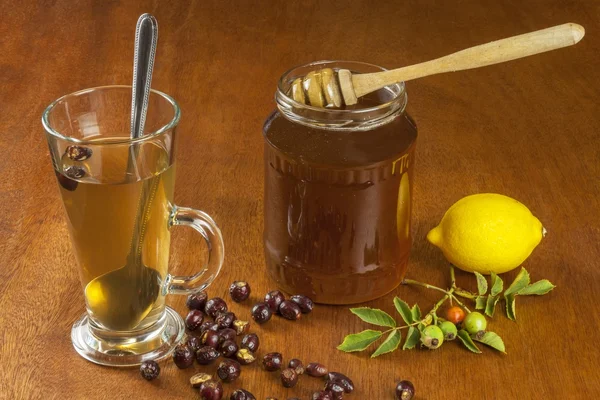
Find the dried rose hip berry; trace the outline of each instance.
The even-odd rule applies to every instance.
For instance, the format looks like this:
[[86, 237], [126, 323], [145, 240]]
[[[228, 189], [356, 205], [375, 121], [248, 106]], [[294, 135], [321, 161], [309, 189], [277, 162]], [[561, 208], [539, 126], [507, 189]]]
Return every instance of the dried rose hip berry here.
[[219, 326], [219, 330], [220, 329], [230, 328], [235, 320], [237, 319], [234, 313], [230, 312], [226, 312], [224, 313], [220, 313], [216, 316], [215, 321], [215, 323]]
[[186, 343], [187, 345], [192, 348], [193, 351], [195, 352], [201, 348], [203, 346], [199, 337], [189, 335], [186, 341]]
[[281, 376], [280, 376], [282, 384], [284, 387], [289, 388], [293, 387], [297, 384], [298, 380], [298, 376], [295, 370], [291, 368], [286, 368], [281, 372]]
[[216, 349], [222, 341], [220, 336], [218, 332], [215, 332], [211, 330], [207, 330], [202, 336], [201, 340], [204, 345], [209, 346]]
[[91, 157], [92, 151], [90, 148], [76, 145], [72, 145], [67, 147], [65, 153], [71, 160], [76, 161], [83, 161]]
[[410, 400], [414, 397], [415, 391], [414, 386], [411, 382], [407, 380], [403, 380], [397, 384], [396, 388], [395, 395], [396, 400]]
[[60, 185], [61, 186], [65, 189], [69, 191], [73, 191], [77, 188], [78, 184], [79, 183], [75, 180], [68, 178], [68, 177], [57, 172], [55, 172], [58, 181]]
[[293, 359], [289, 361], [288, 366], [290, 368], [294, 369], [298, 375], [302, 375], [305, 371], [305, 369], [301, 360], [297, 359]]
[[202, 385], [201, 384], [210, 380], [212, 380], [212, 376], [210, 374], [202, 373], [203, 372], [193, 375], [190, 379], [190, 383], [194, 388], [198, 388]]
[[209, 315], [214, 318], [220, 313], [228, 312], [228, 308], [226, 302], [222, 299], [218, 297], [210, 299], [206, 302], [205, 309], [205, 313]]
[[259, 349], [260, 343], [259, 337], [256, 334], [252, 333], [244, 336], [241, 341], [241, 348], [245, 348], [249, 350], [254, 353]]
[[276, 352], [272, 352], [265, 355], [262, 361], [263, 366], [266, 371], [276, 371], [281, 369], [283, 362], [283, 358], [281, 353]]
[[223, 388], [221, 382], [212, 380], [210, 380], [201, 384], [199, 391], [201, 400], [221, 400], [223, 395]]
[[189, 295], [186, 302], [186, 306], [191, 310], [193, 309], [198, 310], [204, 310], [207, 300], [207, 293], [203, 291], [199, 291], [201, 292], [194, 293]]
[[272, 315], [272, 312], [269, 306], [265, 303], [257, 303], [252, 309], [251, 314], [254, 321], [259, 324], [263, 324], [270, 320]]
[[282, 302], [285, 301], [285, 297], [281, 291], [277, 290], [272, 290], [274, 291], [271, 291], [265, 295], [264, 303], [268, 305], [272, 312], [277, 313]]
[[217, 369], [217, 376], [223, 381], [229, 383], [235, 381], [239, 376], [241, 372], [241, 365], [235, 360], [228, 359], [220, 362], [220, 363]]
[[279, 313], [286, 319], [294, 321], [300, 319], [302, 314], [299, 306], [294, 302], [289, 300], [285, 300], [280, 304], [279, 309]]
[[247, 365], [253, 363], [256, 359], [256, 358], [253, 353], [250, 350], [243, 348], [238, 350], [235, 356], [236, 356], [236, 360], [242, 365]]
[[230, 297], [236, 302], [241, 302], [247, 299], [251, 293], [251, 289], [248, 283], [244, 281], [234, 281], [231, 285], [229, 289]]
[[302, 295], [295, 295], [290, 298], [290, 300], [297, 304], [300, 308], [302, 313], [304, 314], [308, 314], [309, 313], [313, 310], [314, 304], [312, 300], [306, 296]]
[[323, 365], [322, 364], [313, 362], [308, 364], [305, 369], [306, 373], [310, 376], [315, 377], [322, 377], [328, 374], [328, 369]]
[[230, 340], [226, 340], [221, 344], [219, 349], [223, 357], [231, 358], [233, 355], [234, 357], [238, 350], [238, 348], [237, 344], [234, 341]]
[[256, 400], [255, 396], [251, 393], [243, 389], [239, 389], [235, 391], [230, 395], [230, 400]]
[[174, 349], [173, 354], [173, 360], [175, 364], [178, 368], [183, 369], [187, 368], [193, 365], [194, 357], [194, 352], [192, 348], [186, 344], [180, 344]]
[[151, 361], [146, 361], [141, 364], [140, 367], [140, 373], [143, 378], [149, 381], [156, 379], [159, 376], [160, 372], [160, 367], [156, 361], [150, 360]]
[[188, 330], [193, 331], [194, 331], [199, 328], [202, 323], [204, 318], [204, 313], [203, 315], [202, 311], [196, 310], [190, 310], [186, 317], [185, 323]]
[[354, 386], [352, 380], [346, 376], [340, 373], [336, 372], [329, 372], [326, 377], [327, 382], [333, 382], [339, 384], [343, 389], [345, 393], [350, 393], [354, 390]]
[[220, 357], [220, 353], [212, 347], [208, 346], [204, 346], [199, 349], [196, 353], [196, 359], [199, 364], [203, 365], [207, 365], [211, 364], [215, 360]]

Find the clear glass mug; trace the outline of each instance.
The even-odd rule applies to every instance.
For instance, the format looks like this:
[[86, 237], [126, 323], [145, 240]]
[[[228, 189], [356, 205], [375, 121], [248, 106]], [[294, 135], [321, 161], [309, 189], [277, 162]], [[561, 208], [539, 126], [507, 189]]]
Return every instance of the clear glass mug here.
[[[158, 91], [151, 91], [144, 135], [136, 139], [130, 139], [131, 86], [105, 86], [80, 91], [61, 97], [46, 108], [42, 118], [53, 164], [64, 206], [86, 304], [86, 312], [73, 326], [71, 336], [76, 351], [86, 359], [99, 364], [113, 366], [130, 366], [169, 355], [176, 344], [182, 340], [185, 328], [182, 318], [164, 303], [167, 293], [185, 294], [206, 288], [218, 274], [223, 264], [224, 248], [221, 233], [214, 221], [205, 212], [173, 205], [175, 170], [174, 157], [177, 125], [180, 118], [180, 110], [174, 99]], [[170, 228], [174, 225], [190, 226], [203, 236], [209, 249], [207, 262], [194, 276], [172, 276], [168, 271]]]

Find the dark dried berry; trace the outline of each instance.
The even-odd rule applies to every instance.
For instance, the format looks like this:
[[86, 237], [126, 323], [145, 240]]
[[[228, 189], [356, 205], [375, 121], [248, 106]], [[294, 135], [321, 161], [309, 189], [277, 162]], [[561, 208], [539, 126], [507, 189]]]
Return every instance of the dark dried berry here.
[[226, 328], [218, 331], [218, 333], [220, 337], [220, 343], [221, 343], [227, 340], [235, 341], [237, 335], [235, 331], [236, 330], [234, 330], [230, 328]]
[[237, 350], [236, 356], [236, 360], [242, 365], [247, 365], [253, 363], [256, 359], [256, 358], [253, 353], [249, 350], [244, 348]]
[[326, 380], [329, 381], [339, 384], [343, 389], [345, 393], [350, 393], [354, 390], [354, 386], [352, 380], [346, 376], [340, 373], [336, 372], [329, 372], [326, 377]]
[[239, 320], [235, 320], [233, 323], [233, 328], [238, 336], [241, 335], [245, 334], [249, 331], [250, 327], [250, 322], [246, 321]]
[[204, 313], [203, 315], [202, 311], [196, 310], [190, 310], [186, 317], [185, 323], [188, 330], [193, 331], [199, 328], [202, 323], [204, 318]]
[[208, 330], [203, 334], [201, 339], [203, 344], [207, 346], [209, 346], [216, 349], [222, 341], [220, 336], [218, 332], [215, 332], [211, 330]]
[[220, 346], [220, 351], [223, 357], [225, 357], [229, 358], [235, 355], [238, 350], [238, 346], [237, 345], [234, 341], [230, 340], [225, 340]]
[[160, 367], [157, 362], [151, 360], [149, 361], [144, 361], [140, 366], [140, 373], [143, 378], [149, 381], [155, 379], [159, 376], [160, 372]]
[[244, 336], [241, 341], [241, 348], [245, 348], [251, 351], [251, 352], [256, 353], [259, 348], [260, 344], [260, 342], [259, 338], [256, 334], [252, 333]]
[[227, 303], [222, 299], [218, 297], [207, 300], [204, 310], [206, 314], [207, 314], [214, 318], [220, 313], [224, 313], [228, 311]]
[[414, 396], [415, 392], [414, 385], [409, 380], [404, 380], [397, 383], [395, 395], [396, 400], [411, 400]]
[[186, 344], [190, 347], [191, 347], [194, 352], [195, 352], [201, 348], [202, 346], [202, 344], [200, 338], [191, 335], [187, 337]]
[[283, 360], [282, 354], [277, 352], [273, 352], [267, 354], [263, 357], [262, 364], [266, 371], [276, 371], [282, 368]]
[[212, 376], [210, 374], [202, 373], [203, 372], [193, 375], [190, 379], [190, 383], [194, 388], [198, 388], [202, 385], [201, 384], [210, 380], [212, 380]]
[[281, 304], [279, 308], [279, 313], [285, 318], [289, 320], [293, 320], [294, 321], [300, 319], [302, 314], [299, 306], [295, 302], [288, 300], [284, 300]]
[[255, 396], [251, 393], [243, 389], [239, 389], [235, 391], [230, 395], [230, 400], [256, 400]]
[[282, 292], [278, 290], [268, 292], [265, 296], [264, 302], [268, 305], [272, 312], [277, 313], [279, 310], [280, 305], [284, 300], [285, 302], [285, 297]]
[[325, 391], [321, 391], [313, 393], [312, 398], [312, 400], [333, 400], [332, 395], [331, 397], [331, 392]]
[[199, 391], [201, 400], [221, 400], [223, 396], [223, 388], [221, 382], [212, 380], [205, 382], [201, 384]]
[[235, 360], [228, 359], [220, 362], [220, 363], [217, 369], [217, 374], [220, 379], [225, 382], [229, 383], [235, 381], [239, 376], [241, 372], [241, 365]]
[[76, 161], [83, 161], [91, 157], [92, 151], [90, 148], [76, 145], [72, 145], [67, 147], [65, 153], [71, 160]]
[[304, 314], [308, 314], [309, 313], [313, 310], [314, 304], [312, 300], [306, 296], [302, 295], [295, 295], [290, 298], [290, 300], [297, 304], [300, 308], [302, 313]]
[[198, 329], [200, 333], [200, 335], [202, 335], [208, 330], [215, 331], [215, 332], [219, 330], [219, 328], [217, 324], [212, 321], [208, 320], [202, 323]]
[[231, 285], [229, 289], [230, 297], [231, 295], [232, 300], [239, 303], [247, 299], [251, 293], [251, 289], [248, 283], [244, 281], [234, 281]]
[[69, 166], [64, 170], [65, 174], [68, 178], [74, 179], [78, 179], [83, 178], [86, 174], [85, 170], [81, 167], [77, 166]]
[[58, 181], [61, 186], [65, 189], [69, 191], [73, 191], [77, 188], [78, 184], [79, 183], [75, 180], [68, 178], [68, 177], [57, 172], [55, 172]]
[[173, 360], [175, 364], [178, 368], [183, 369], [187, 368], [193, 365], [194, 357], [194, 352], [192, 348], [186, 344], [180, 344], [174, 349], [173, 354]]
[[207, 293], [203, 291], [199, 291], [201, 292], [194, 293], [189, 295], [186, 302], [187, 307], [191, 310], [193, 309], [198, 310], [204, 310], [207, 300]]
[[329, 393], [332, 399], [333, 400], [341, 400], [343, 399], [344, 391], [343, 387], [340, 384], [336, 382], [331, 381], [327, 381], [325, 385], [325, 391]]
[[271, 319], [272, 312], [268, 305], [264, 303], [257, 303], [252, 309], [251, 313], [253, 320], [259, 324], [265, 323]]
[[291, 368], [287, 368], [282, 371], [280, 376], [282, 384], [284, 387], [289, 388], [293, 387], [297, 384], [298, 380], [298, 376], [295, 370]]
[[204, 365], [209, 365], [215, 360], [220, 357], [220, 353], [212, 347], [208, 346], [204, 346], [199, 349], [196, 353], [196, 359], [199, 364]]
[[314, 362], [308, 364], [305, 369], [306, 373], [310, 376], [315, 377], [322, 377], [328, 374], [328, 369], [323, 365], [319, 363], [314, 363]]
[[220, 329], [230, 328], [235, 320], [237, 319], [234, 313], [230, 312], [224, 312], [226, 313], [221, 313], [217, 315], [215, 319], [215, 323], [219, 326], [219, 330]]
[[293, 359], [289, 361], [288, 366], [290, 368], [294, 369], [298, 375], [302, 375], [305, 371], [305, 369], [301, 360], [297, 359]]

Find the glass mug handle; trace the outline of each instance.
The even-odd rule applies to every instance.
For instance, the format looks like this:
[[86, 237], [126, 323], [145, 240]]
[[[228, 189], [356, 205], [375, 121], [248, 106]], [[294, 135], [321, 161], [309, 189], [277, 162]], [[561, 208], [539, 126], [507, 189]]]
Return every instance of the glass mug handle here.
[[[205, 240], [208, 248], [208, 260], [201, 270], [190, 276], [173, 276], [169, 274], [167, 277], [167, 287], [168, 293], [177, 294], [187, 294], [194, 291], [202, 290], [209, 286], [219, 273], [222, 267], [224, 258], [224, 245], [220, 229], [209, 215], [201, 211], [184, 207], [173, 206], [169, 222], [169, 228], [173, 226], [189, 226], [201, 234]], [[207, 273], [209, 278], [202, 279]]]

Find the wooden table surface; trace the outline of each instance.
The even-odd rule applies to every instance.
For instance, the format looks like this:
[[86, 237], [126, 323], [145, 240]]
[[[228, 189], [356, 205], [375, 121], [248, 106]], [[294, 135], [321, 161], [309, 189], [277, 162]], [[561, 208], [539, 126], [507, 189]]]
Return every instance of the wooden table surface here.
[[[170, 360], [162, 363], [161, 377], [151, 384], [141, 379], [137, 369], [111, 369], [90, 364], [75, 353], [70, 342], [70, 326], [84, 311], [84, 301], [40, 118], [43, 108], [58, 96], [86, 87], [130, 83], [135, 21], [142, 12], [154, 13], [161, 27], [153, 87], [174, 96], [181, 105], [176, 203], [207, 210], [221, 227], [226, 245], [225, 269], [209, 290], [209, 295], [226, 297], [227, 287], [233, 279], [247, 279], [253, 287], [253, 302], [274, 286], [266, 277], [262, 249], [263, 121], [274, 108], [273, 96], [279, 75], [292, 66], [319, 59], [351, 59], [395, 67], [428, 60], [473, 45], [567, 22], [578, 22], [588, 29], [585, 39], [573, 47], [483, 69], [426, 78], [408, 83], [409, 110], [419, 126], [414, 197], [414, 245], [407, 276], [445, 287], [450, 279], [443, 255], [425, 240], [426, 232], [438, 222], [446, 209], [461, 197], [478, 192], [498, 192], [520, 199], [543, 223], [550, 233], [525, 264], [534, 279], [548, 278], [558, 286], [549, 296], [519, 298], [516, 324], [497, 312], [489, 327], [502, 336], [507, 346], [506, 356], [489, 349], [476, 356], [454, 342], [437, 351], [400, 351], [371, 360], [366, 353], [345, 354], [334, 349], [346, 334], [368, 328], [342, 307], [321, 306], [297, 324], [278, 319], [255, 329], [262, 339], [262, 352], [281, 351], [285, 357], [320, 362], [353, 378], [357, 389], [350, 399], [392, 399], [395, 382], [400, 378], [414, 381], [419, 399], [587, 399], [600, 396], [599, 350], [600, 220], [600, 77], [599, 2], [554, 0], [360, 1], [235, 1], [136, 1], [20, 1], [0, 1], [0, 150], [0, 398], [116, 399], [197, 398], [187, 382], [194, 370], [178, 370]], [[241, 385], [263, 400], [266, 396], [307, 398], [321, 383], [305, 376], [295, 389], [283, 389], [276, 375], [265, 373], [256, 364], [245, 368], [239, 381], [225, 386], [227, 394]], [[204, 254], [200, 239], [188, 230], [175, 230], [171, 266], [179, 272], [189, 272]], [[393, 295], [428, 308], [439, 298], [435, 292], [401, 286], [388, 295], [367, 305], [393, 312]], [[474, 290], [473, 277], [460, 272], [457, 277], [460, 284]], [[171, 296], [168, 303], [184, 314], [184, 297]], [[239, 316], [249, 317], [249, 304], [231, 306]]]

